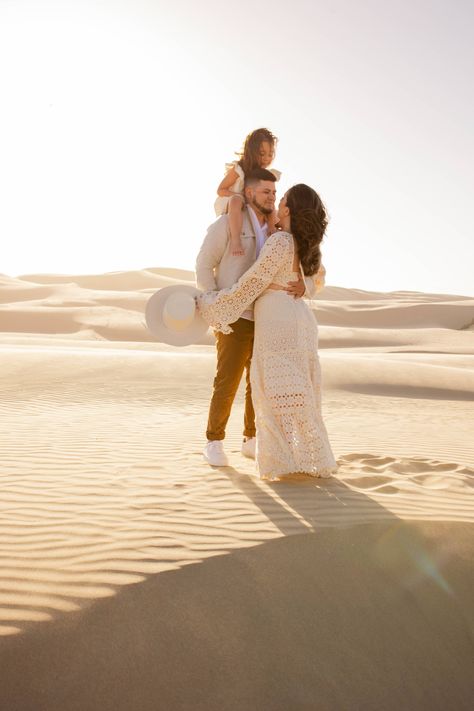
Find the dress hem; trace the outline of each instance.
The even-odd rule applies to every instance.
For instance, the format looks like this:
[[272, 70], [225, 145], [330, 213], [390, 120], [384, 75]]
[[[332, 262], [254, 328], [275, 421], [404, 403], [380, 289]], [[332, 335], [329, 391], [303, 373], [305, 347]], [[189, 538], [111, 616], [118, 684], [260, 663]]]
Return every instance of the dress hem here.
[[258, 476], [261, 480], [276, 481], [282, 478], [294, 475], [304, 475], [309, 476], [315, 478], [330, 478], [337, 473], [337, 466], [322, 469], [315, 472], [310, 472], [303, 470], [294, 470], [290, 472], [285, 471], [281, 473], [270, 475], [264, 475], [258, 474]]

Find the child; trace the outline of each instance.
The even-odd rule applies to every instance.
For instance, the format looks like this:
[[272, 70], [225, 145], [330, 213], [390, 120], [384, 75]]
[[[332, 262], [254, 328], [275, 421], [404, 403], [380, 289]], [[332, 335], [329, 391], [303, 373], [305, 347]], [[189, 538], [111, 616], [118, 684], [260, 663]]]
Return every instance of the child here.
[[[261, 128], [252, 132], [246, 137], [243, 149], [238, 160], [226, 165], [227, 173], [217, 189], [218, 197], [215, 202], [215, 211], [218, 216], [227, 212], [229, 216], [229, 225], [231, 236], [231, 254], [235, 256], [243, 255], [244, 253], [240, 235], [243, 221], [242, 210], [245, 203], [244, 196], [244, 184], [245, 174], [258, 167], [267, 169], [272, 162], [274, 157], [277, 139], [267, 128]], [[269, 235], [275, 231], [275, 220], [271, 215], [269, 219]], [[273, 168], [271, 171], [278, 181], [281, 173]]]

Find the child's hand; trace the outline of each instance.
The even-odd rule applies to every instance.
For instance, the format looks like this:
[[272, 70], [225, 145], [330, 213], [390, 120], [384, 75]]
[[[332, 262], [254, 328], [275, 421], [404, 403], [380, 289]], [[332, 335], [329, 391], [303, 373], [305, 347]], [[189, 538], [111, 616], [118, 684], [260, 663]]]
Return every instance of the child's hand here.
[[242, 256], [246, 253], [245, 252], [243, 248], [242, 243], [240, 239], [239, 239], [235, 241], [231, 239], [230, 249], [232, 256]]

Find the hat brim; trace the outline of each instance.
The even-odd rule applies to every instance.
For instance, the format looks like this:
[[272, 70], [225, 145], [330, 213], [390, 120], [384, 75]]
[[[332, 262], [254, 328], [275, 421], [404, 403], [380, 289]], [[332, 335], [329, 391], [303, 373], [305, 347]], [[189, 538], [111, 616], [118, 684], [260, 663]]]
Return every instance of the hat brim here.
[[173, 330], [168, 328], [163, 321], [163, 309], [166, 301], [171, 294], [176, 293], [188, 293], [194, 297], [202, 293], [194, 286], [178, 284], [161, 288], [151, 296], [146, 305], [145, 313], [145, 317], [147, 328], [157, 341], [163, 343], [176, 346], [184, 346], [199, 343], [204, 337], [209, 327], [203, 319], [196, 308], [194, 319], [186, 329], [182, 331]]

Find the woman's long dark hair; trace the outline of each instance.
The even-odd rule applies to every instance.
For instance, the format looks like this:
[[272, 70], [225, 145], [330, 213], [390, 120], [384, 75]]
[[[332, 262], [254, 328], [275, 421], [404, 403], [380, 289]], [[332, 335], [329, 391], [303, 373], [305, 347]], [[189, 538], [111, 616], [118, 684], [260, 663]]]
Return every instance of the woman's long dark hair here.
[[291, 231], [297, 243], [298, 254], [305, 276], [312, 276], [317, 273], [321, 263], [321, 256], [320, 245], [326, 230], [328, 222], [326, 209], [319, 195], [311, 188], [304, 184], [298, 184], [289, 189], [286, 198], [286, 204], [290, 212], [291, 226]]
[[242, 151], [237, 155], [240, 155], [240, 159], [238, 162], [242, 169], [245, 175], [251, 171], [260, 167], [259, 158], [260, 145], [264, 142], [268, 142], [274, 152], [277, 139], [267, 128], [261, 128], [253, 131], [246, 137]]

